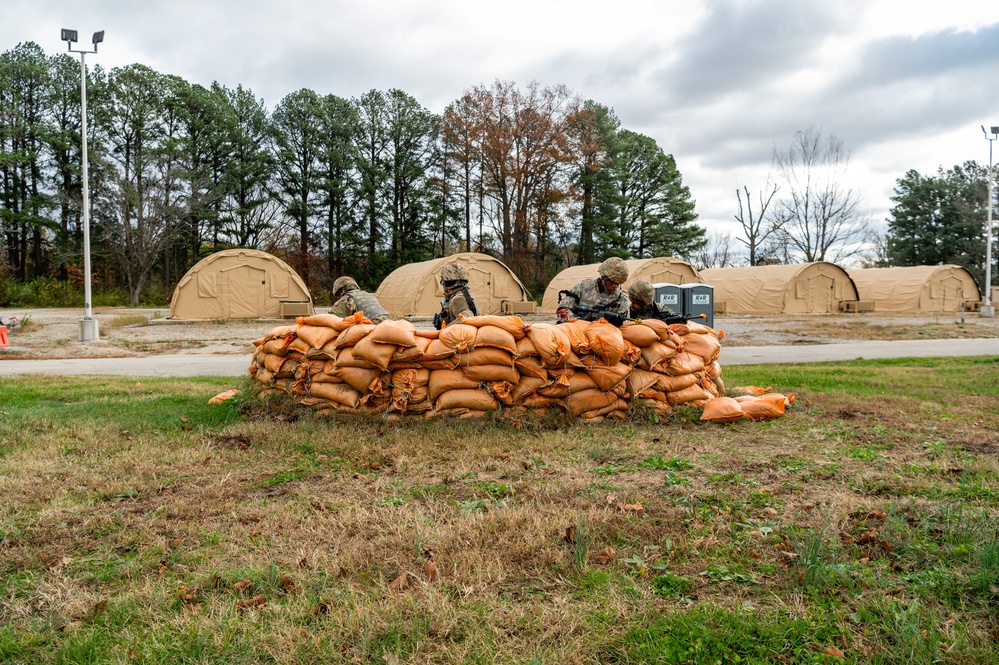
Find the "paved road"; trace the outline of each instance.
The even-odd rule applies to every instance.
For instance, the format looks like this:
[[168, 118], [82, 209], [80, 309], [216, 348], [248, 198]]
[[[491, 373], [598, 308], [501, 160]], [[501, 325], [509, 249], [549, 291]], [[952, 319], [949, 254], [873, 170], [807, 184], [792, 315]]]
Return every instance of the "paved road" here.
[[[999, 338], [989, 339], [881, 341], [815, 345], [736, 347], [723, 347], [720, 358], [722, 365], [799, 363], [864, 359], [914, 357], [999, 355]], [[0, 376], [35, 374], [79, 375], [95, 374], [108, 375], [181, 377], [206, 375], [225, 376], [238, 376], [246, 373], [251, 356], [235, 355], [211, 355], [173, 354], [134, 358], [44, 360], [20, 360], [0, 356]]]

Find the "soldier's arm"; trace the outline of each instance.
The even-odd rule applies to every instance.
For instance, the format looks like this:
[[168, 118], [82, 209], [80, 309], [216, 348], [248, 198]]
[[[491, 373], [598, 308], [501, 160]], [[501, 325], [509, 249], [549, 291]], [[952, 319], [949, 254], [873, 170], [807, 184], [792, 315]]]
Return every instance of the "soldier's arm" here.
[[331, 314], [344, 318], [352, 315], [355, 311], [355, 306], [353, 300], [350, 296], [346, 295], [338, 300], [333, 306], [330, 311]]
[[626, 318], [630, 316], [630, 299], [628, 295], [622, 292], [621, 296], [609, 309], [614, 312], [622, 315]]
[[579, 304], [578, 294], [582, 292], [583, 283], [581, 282], [574, 286], [571, 290], [558, 304], [557, 309], [566, 309], [571, 310]]
[[471, 317], [473, 314], [463, 293], [459, 292], [451, 296], [448, 300], [448, 307], [450, 315], [453, 321], [457, 321], [459, 316]]

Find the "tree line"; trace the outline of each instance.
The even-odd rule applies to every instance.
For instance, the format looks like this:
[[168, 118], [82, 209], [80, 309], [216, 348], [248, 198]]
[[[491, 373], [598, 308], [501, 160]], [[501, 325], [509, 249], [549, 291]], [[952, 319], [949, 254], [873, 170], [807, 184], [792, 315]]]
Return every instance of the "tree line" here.
[[[638, 258], [665, 255], [690, 258], [706, 244], [693, 201], [674, 160], [651, 138], [624, 128], [611, 109], [594, 101], [582, 101], [564, 86], [518, 85], [502, 81], [470, 87], [441, 114], [434, 114], [403, 90], [373, 90], [351, 99], [304, 89], [288, 94], [270, 110], [249, 89], [212, 84], [209, 88], [136, 64], [113, 69], [88, 68], [87, 88], [92, 244], [95, 285], [126, 284], [133, 305], [151, 288], [166, 295], [192, 265], [212, 252], [231, 247], [259, 248], [287, 259], [313, 290], [328, 289], [336, 277], [347, 273], [372, 290], [397, 266], [462, 251], [482, 251], [503, 259], [536, 294], [563, 268], [613, 255]], [[80, 64], [69, 54], [46, 55], [36, 43], [24, 43], [0, 55], [0, 271], [22, 282], [44, 275], [78, 280], [82, 261]]]

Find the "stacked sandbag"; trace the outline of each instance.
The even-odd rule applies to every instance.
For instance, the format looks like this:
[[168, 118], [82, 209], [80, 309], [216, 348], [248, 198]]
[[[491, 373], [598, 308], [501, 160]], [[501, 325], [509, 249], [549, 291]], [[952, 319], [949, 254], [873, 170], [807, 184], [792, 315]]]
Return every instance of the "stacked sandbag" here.
[[726, 423], [744, 419], [757, 421], [775, 419], [783, 416], [787, 407], [796, 400], [794, 394], [785, 395], [777, 393], [771, 393], [769, 387], [765, 389], [749, 387], [753, 389], [745, 392], [739, 388], [732, 390], [741, 393], [734, 397], [721, 396], [708, 401], [702, 413], [701, 420]]
[[704, 406], [724, 392], [718, 360], [723, 333], [696, 323], [668, 325], [658, 320], [628, 322], [618, 328], [604, 321], [525, 325], [518, 316], [468, 316], [440, 331], [421, 331], [408, 321], [390, 320], [374, 325], [360, 313], [345, 319], [328, 314], [297, 318], [296, 325], [277, 327], [257, 342], [250, 373], [268, 391], [280, 390], [317, 409], [348, 413], [380, 414], [390, 420], [410, 415], [476, 418], [492, 412], [508, 415], [557, 411], [592, 422], [626, 418], [633, 404], [642, 404], [666, 415], [681, 405]]

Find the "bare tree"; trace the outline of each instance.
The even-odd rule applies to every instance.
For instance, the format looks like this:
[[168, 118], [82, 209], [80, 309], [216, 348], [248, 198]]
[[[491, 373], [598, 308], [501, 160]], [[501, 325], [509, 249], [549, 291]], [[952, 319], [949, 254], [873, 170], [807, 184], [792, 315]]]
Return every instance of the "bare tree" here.
[[742, 227], [744, 236], [738, 241], [747, 247], [750, 266], [758, 265], [759, 255], [762, 246], [773, 236], [781, 231], [782, 221], [768, 212], [779, 189], [780, 188], [768, 178], [766, 191], [762, 190], [758, 193], [759, 201], [759, 208], [754, 212], [752, 199], [747, 186], [742, 186], [745, 193], [745, 203], [739, 189], [736, 190], [739, 210], [735, 217]]
[[734, 264], [732, 253], [732, 235], [728, 233], [713, 232], [708, 234], [706, 245], [696, 253], [693, 258], [697, 270], [728, 267]]
[[789, 245], [796, 257], [807, 262], [840, 259], [860, 251], [867, 225], [858, 217], [859, 195], [853, 190], [843, 185], [842, 180], [849, 164], [850, 157], [841, 140], [834, 136], [825, 137], [820, 130], [812, 128], [796, 132], [788, 149], [784, 152], [774, 149], [773, 162], [777, 172], [786, 185], [787, 195], [780, 200], [774, 217], [782, 226]]

